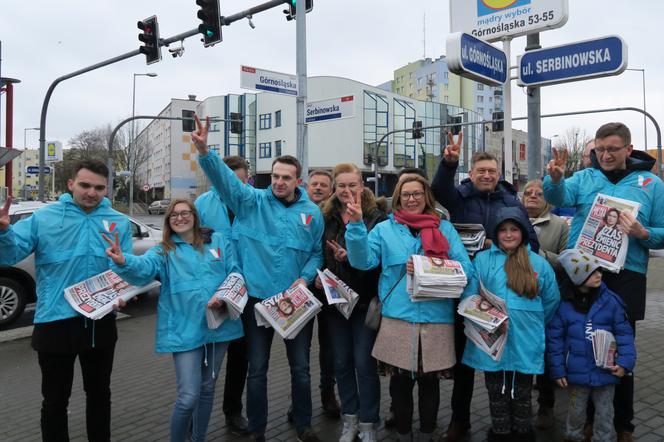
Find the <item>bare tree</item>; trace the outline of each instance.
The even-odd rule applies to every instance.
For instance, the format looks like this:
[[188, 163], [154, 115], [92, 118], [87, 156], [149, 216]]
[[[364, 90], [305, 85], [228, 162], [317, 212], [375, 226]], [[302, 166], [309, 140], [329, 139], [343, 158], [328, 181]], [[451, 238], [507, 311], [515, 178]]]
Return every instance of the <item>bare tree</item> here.
[[570, 176], [576, 171], [582, 169], [582, 159], [584, 147], [592, 138], [592, 137], [587, 136], [585, 130], [580, 130], [580, 128], [575, 126], [568, 129], [563, 137], [558, 137], [553, 147], [559, 150], [564, 149], [568, 151], [568, 156], [565, 175]]

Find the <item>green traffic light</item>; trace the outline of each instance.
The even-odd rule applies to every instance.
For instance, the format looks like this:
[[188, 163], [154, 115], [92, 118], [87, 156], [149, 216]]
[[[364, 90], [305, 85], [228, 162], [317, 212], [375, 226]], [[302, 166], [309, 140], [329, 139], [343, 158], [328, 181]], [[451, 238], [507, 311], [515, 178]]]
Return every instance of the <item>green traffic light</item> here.
[[206, 34], [208, 38], [210, 38], [214, 36], [214, 32], [212, 30], [208, 29], [207, 31], [206, 29]]

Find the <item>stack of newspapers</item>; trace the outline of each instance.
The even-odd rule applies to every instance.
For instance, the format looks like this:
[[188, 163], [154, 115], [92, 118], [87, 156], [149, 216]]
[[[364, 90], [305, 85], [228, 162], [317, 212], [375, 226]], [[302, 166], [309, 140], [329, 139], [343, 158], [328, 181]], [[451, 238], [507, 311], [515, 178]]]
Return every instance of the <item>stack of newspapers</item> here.
[[460, 263], [454, 260], [435, 258], [421, 255], [412, 255], [414, 270], [413, 275], [408, 275], [407, 282], [407, 290], [412, 301], [427, 301], [444, 298], [459, 298], [464, 288], [467, 284], [467, 280], [466, 275]]
[[615, 364], [616, 355], [617, 351], [617, 345], [614, 337], [611, 332], [604, 330], [595, 330], [592, 335], [592, 344], [595, 361], [597, 367], [611, 369]]
[[258, 326], [273, 327], [283, 339], [293, 339], [309, 321], [313, 319], [323, 306], [304, 285], [300, 284], [264, 300], [259, 303], [255, 304], [255, 316]]
[[464, 317], [464, 334], [480, 349], [486, 353], [495, 361], [500, 361], [506, 343], [509, 320], [505, 301], [489, 291], [480, 283], [480, 294], [467, 297], [460, 301], [457, 312]]
[[478, 251], [483, 249], [486, 237], [486, 233], [483, 226], [480, 224], [453, 223], [453, 225], [458, 233], [467, 252], [472, 257]]
[[334, 305], [345, 318], [349, 319], [356, 304], [359, 299], [359, 295], [335, 275], [328, 269], [322, 271], [318, 270], [318, 275], [323, 286], [327, 301], [329, 305]]
[[238, 273], [230, 273], [215, 292], [210, 301], [217, 299], [223, 304], [223, 308], [206, 308], [206, 315], [207, 323], [209, 329], [216, 329], [229, 317], [233, 320], [238, 319], [242, 313], [248, 300], [248, 295], [243, 276]]
[[118, 299], [122, 299], [126, 302], [135, 296], [160, 286], [160, 282], [154, 281], [142, 287], [138, 287], [131, 285], [125, 281], [113, 271], [108, 270], [64, 289], [64, 296], [74, 310], [86, 317], [95, 320], [100, 319], [112, 311]]

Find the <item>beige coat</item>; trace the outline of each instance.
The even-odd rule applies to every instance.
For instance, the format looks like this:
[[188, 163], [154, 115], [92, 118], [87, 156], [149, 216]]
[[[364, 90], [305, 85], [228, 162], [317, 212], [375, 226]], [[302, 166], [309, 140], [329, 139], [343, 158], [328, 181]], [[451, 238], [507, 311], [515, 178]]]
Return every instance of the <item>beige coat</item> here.
[[569, 229], [567, 222], [562, 218], [547, 211], [538, 218], [529, 218], [532, 224], [538, 237], [540, 245], [540, 255], [547, 259], [548, 262], [555, 268], [558, 266], [557, 257], [560, 252], [567, 248]]

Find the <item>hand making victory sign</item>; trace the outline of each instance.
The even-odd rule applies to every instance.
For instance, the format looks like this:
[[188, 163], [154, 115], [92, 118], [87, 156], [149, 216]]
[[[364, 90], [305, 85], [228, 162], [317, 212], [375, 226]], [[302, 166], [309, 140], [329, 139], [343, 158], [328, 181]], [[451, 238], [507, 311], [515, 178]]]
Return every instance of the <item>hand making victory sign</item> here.
[[103, 239], [110, 245], [106, 250], [106, 254], [112, 259], [114, 263], [120, 265], [124, 265], [126, 261], [124, 255], [120, 246], [119, 238], [119, 234], [115, 232], [115, 237], [114, 241], [109, 238], [106, 234], [102, 234]]
[[342, 247], [336, 241], [332, 240], [327, 240], [326, 245], [332, 250], [334, 254], [335, 260], [339, 262], [343, 262], [347, 260], [347, 251]]
[[0, 210], [0, 230], [7, 230], [10, 224], [9, 209], [11, 205], [12, 199], [10, 195], [6, 200], [3, 206]]
[[350, 216], [350, 221], [355, 222], [362, 221], [363, 217], [361, 202], [362, 194], [363, 190], [359, 188], [354, 198], [351, 196], [352, 201], [347, 204], [347, 212]]
[[450, 164], [455, 163], [459, 161], [461, 147], [463, 140], [463, 132], [459, 132], [458, 138], [456, 142], [455, 142], [453, 133], [448, 131], [447, 136], [448, 140], [448, 144], [445, 148], [443, 154], [445, 162]]
[[206, 117], [205, 125], [202, 124], [199, 117], [195, 114], [194, 117], [196, 126], [196, 130], [191, 133], [192, 140], [197, 148], [200, 155], [203, 156], [208, 153], [208, 147], [207, 143], [208, 137], [208, 132], [210, 125], [210, 116]]
[[559, 183], [565, 172], [566, 165], [568, 158], [568, 151], [565, 149], [559, 149], [553, 148], [553, 159], [548, 162], [547, 169], [553, 183], [555, 184]]

